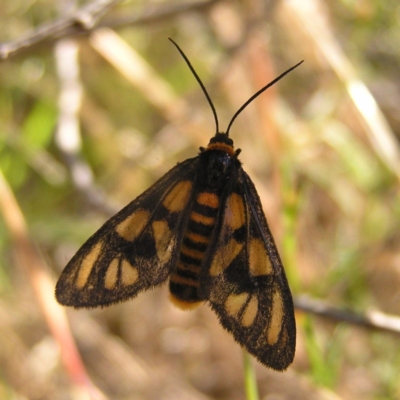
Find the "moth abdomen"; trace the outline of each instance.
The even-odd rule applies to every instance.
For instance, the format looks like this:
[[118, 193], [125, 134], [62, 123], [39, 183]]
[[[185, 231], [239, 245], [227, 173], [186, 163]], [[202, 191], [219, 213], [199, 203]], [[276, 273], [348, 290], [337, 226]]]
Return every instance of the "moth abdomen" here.
[[209, 246], [212, 233], [215, 226], [220, 202], [219, 197], [216, 193], [203, 191], [198, 194], [195, 199], [188, 220], [186, 230], [184, 234], [177, 264], [175, 269], [170, 276], [170, 290], [172, 299], [177, 306], [184, 309], [192, 308], [205, 299], [200, 296], [199, 291], [200, 277], [202, 264], [207, 250]]

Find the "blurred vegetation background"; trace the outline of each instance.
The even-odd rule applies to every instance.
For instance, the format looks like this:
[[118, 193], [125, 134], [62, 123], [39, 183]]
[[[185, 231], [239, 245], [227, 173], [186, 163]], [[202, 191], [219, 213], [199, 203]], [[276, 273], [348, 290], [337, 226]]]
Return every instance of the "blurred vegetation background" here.
[[400, 128], [400, 5], [398, 1], [357, 0], [227, 1], [180, 2], [156, 1], [93, 2], [0, 0], [0, 209], [0, 399], [244, 399], [242, 351], [206, 305], [186, 314], [170, 305], [166, 286], [138, 296], [134, 300], [105, 309], [66, 310], [54, 303], [54, 283], [73, 253], [114, 212], [133, 199], [178, 162], [196, 154], [199, 146], [206, 146], [215, 129], [211, 111], [191, 72], [167, 38], [171, 37], [182, 47], [211, 94], [223, 129], [237, 109], [261, 87], [303, 58], [306, 62], [256, 100], [240, 116], [229, 133], [242, 152], [240, 158], [259, 191], [269, 224], [279, 247], [297, 305], [298, 343], [295, 360], [287, 372], [277, 373], [255, 363], [261, 399], [400, 399], [400, 247], [399, 150]]

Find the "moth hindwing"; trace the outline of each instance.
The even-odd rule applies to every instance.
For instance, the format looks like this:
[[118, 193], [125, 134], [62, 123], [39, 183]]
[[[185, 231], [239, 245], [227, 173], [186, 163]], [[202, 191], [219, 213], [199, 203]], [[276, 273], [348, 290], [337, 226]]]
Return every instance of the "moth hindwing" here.
[[190, 309], [202, 302], [208, 302], [217, 315], [222, 326], [234, 336], [235, 340], [265, 365], [277, 370], [284, 370], [292, 363], [295, 351], [296, 330], [292, 298], [278, 252], [264, 215], [259, 197], [253, 183], [243, 169], [238, 158], [239, 150], [234, 150], [233, 141], [229, 137], [229, 129], [237, 115], [259, 94], [295, 67], [290, 69], [258, 92], [241, 107], [231, 120], [226, 133], [218, 132], [218, 119], [213, 105], [202, 83], [182, 51], [178, 48], [202, 87], [212, 108], [217, 128], [207, 147], [201, 148], [198, 156], [180, 163], [103, 225], [80, 249], [66, 266], [57, 283], [56, 298], [61, 304], [78, 308], [104, 306], [132, 298], [140, 292], [169, 280], [171, 299], [179, 308]]

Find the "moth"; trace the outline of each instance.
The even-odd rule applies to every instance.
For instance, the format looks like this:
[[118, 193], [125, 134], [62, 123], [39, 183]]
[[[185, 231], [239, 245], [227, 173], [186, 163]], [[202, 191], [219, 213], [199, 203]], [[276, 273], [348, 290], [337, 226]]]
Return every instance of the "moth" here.
[[176, 43], [170, 39], [182, 56], [204, 92], [214, 116], [217, 131], [205, 149], [201, 147], [198, 156], [179, 163], [142, 194], [115, 215], [87, 240], [65, 267], [56, 285], [56, 298], [60, 304], [77, 308], [105, 306], [135, 297], [139, 292], [155, 287], [169, 280], [170, 297], [174, 304], [185, 310], [193, 308], [206, 301], [216, 313], [222, 326], [233, 335], [234, 339], [264, 365], [279, 371], [285, 370], [293, 361], [295, 351], [296, 329], [292, 297], [279, 254], [262, 209], [261, 202], [254, 185], [238, 159], [240, 149], [235, 150], [229, 131], [235, 119], [254, 99], [301, 63], [289, 69], [253, 95], [233, 116], [225, 132], [220, 132], [215, 108], [204, 86], [187, 57]]

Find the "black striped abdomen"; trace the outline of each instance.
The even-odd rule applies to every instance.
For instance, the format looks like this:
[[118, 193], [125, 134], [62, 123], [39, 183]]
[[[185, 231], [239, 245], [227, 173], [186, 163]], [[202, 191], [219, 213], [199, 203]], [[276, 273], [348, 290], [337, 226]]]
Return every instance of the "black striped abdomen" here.
[[205, 254], [210, 242], [212, 232], [215, 225], [219, 206], [219, 199], [216, 194], [207, 192], [202, 192], [197, 195], [191, 211], [184, 235], [177, 264], [176, 270], [170, 275], [170, 290], [173, 302], [181, 308], [190, 308], [203, 299], [199, 297], [198, 290], [201, 267]]

